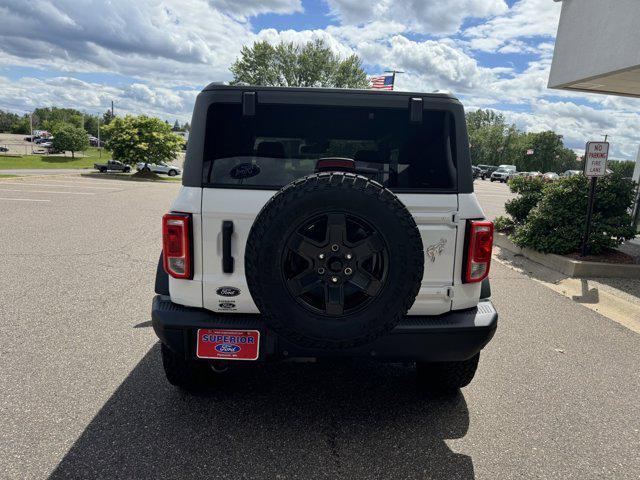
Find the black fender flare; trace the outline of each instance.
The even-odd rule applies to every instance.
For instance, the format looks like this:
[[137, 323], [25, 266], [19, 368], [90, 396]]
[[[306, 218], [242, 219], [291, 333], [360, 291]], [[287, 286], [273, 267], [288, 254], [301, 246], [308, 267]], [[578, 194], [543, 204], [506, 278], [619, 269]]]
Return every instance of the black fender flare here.
[[481, 286], [480, 299], [483, 300], [483, 299], [487, 299], [491, 297], [491, 290], [489, 278], [486, 278], [482, 281]]
[[170, 295], [169, 290], [169, 278], [167, 273], [164, 269], [163, 262], [163, 255], [161, 251], [157, 267], [155, 282], [155, 293], [161, 295]]

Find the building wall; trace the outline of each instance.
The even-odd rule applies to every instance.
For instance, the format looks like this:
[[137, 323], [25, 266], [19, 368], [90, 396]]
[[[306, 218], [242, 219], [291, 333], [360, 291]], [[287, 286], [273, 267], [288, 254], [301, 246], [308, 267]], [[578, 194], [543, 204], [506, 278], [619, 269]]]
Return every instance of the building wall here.
[[640, 0], [564, 0], [559, 25], [549, 83], [549, 87], [553, 88], [582, 80], [586, 80], [609, 73], [629, 69], [640, 66]]

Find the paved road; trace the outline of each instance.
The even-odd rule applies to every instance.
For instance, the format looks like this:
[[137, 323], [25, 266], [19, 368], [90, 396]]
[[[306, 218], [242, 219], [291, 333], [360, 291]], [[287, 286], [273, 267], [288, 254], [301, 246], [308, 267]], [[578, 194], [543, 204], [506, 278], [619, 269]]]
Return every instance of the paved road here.
[[90, 169], [0, 169], [0, 174], [16, 175], [21, 176], [30, 176], [37, 175], [35, 176], [50, 175], [71, 174], [84, 173], [91, 172], [96, 170]]
[[149, 311], [159, 238], [159, 219], [178, 190], [177, 185], [77, 178], [12, 180], [0, 184], [2, 274], [0, 290], [0, 479], [48, 478], [59, 479], [128, 478], [278, 478], [563, 479], [637, 479], [640, 468], [640, 417], [636, 411], [640, 392], [640, 336], [495, 262], [492, 268], [494, 301], [502, 317], [496, 337], [483, 354], [477, 379], [455, 399], [432, 398], [415, 389], [411, 368], [365, 363], [275, 365], [239, 376], [218, 392], [191, 397], [169, 386], [161, 374], [156, 340], [149, 326]]
[[495, 182], [491, 182], [488, 180], [475, 179], [474, 182], [474, 189], [483, 208], [487, 217], [488, 218], [493, 219], [500, 215], [505, 215], [504, 205], [506, 201], [517, 196], [517, 195], [510, 192], [509, 188], [506, 184]]

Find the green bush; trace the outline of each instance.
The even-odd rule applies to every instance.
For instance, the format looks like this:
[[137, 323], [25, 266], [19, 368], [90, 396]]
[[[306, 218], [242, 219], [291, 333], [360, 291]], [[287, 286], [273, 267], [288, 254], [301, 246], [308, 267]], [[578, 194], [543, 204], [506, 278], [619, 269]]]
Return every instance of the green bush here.
[[512, 233], [514, 226], [514, 222], [509, 218], [505, 216], [499, 216], [494, 219], [494, 228], [498, 231], [504, 233]]
[[[585, 221], [589, 184], [587, 177], [580, 175], [562, 179], [555, 183], [546, 185], [543, 189], [539, 203], [530, 211], [523, 224], [517, 225], [511, 238], [518, 246], [531, 248], [546, 253], [566, 254], [579, 251], [585, 226]], [[599, 180], [597, 185], [589, 247], [590, 253], [597, 254], [608, 248], [614, 247], [635, 236], [628, 210], [633, 203], [634, 182], [614, 173]]]
[[520, 196], [506, 202], [505, 207], [506, 212], [512, 217], [512, 223], [518, 225], [523, 224], [530, 212], [538, 203], [542, 197], [543, 188], [545, 187], [545, 183], [540, 178], [528, 179], [524, 177], [516, 177], [507, 182], [511, 191], [520, 195]]
[[510, 189], [513, 193], [523, 194], [536, 193], [534, 194], [541, 193], [546, 184], [544, 182], [540, 177], [530, 178], [522, 176], [512, 178], [508, 181], [508, 185]]

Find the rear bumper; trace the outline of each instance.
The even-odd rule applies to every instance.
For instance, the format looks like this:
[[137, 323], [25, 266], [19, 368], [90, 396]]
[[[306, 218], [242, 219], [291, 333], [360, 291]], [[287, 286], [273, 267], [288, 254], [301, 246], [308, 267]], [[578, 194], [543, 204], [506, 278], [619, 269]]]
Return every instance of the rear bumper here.
[[386, 360], [453, 361], [466, 360], [481, 350], [492, 339], [497, 326], [498, 314], [490, 301], [482, 299], [476, 308], [451, 312], [437, 316], [408, 316], [391, 331], [371, 344], [355, 348], [333, 351], [311, 349], [298, 346], [268, 330], [260, 315], [221, 314], [202, 309], [186, 307], [171, 302], [168, 296], [155, 295], [152, 306], [152, 325], [159, 339], [172, 350], [188, 359], [195, 359], [195, 351], [197, 330], [202, 328], [217, 329], [260, 330], [260, 360], [265, 361], [269, 359], [304, 357], [365, 357]]

